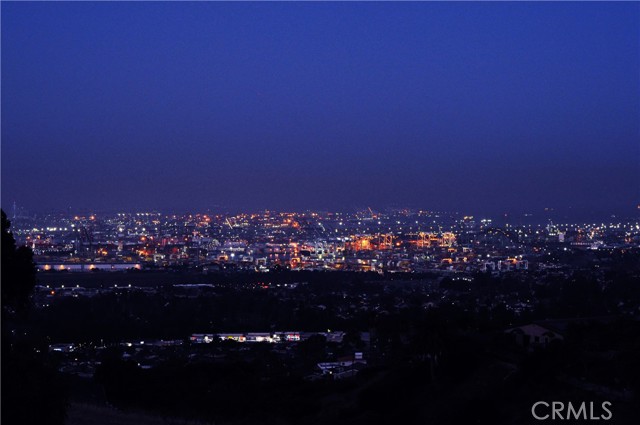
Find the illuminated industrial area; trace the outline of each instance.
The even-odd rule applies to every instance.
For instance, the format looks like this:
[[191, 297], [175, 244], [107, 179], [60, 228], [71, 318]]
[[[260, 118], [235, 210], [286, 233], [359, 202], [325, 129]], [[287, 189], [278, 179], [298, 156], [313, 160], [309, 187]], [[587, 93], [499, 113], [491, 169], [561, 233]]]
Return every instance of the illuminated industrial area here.
[[636, 247], [640, 238], [638, 222], [556, 224], [550, 221], [546, 224], [509, 224], [495, 225], [492, 219], [442, 212], [402, 210], [375, 212], [370, 209], [357, 213], [289, 213], [268, 211], [250, 214], [224, 215], [202, 214], [168, 215], [155, 212], [45, 216], [15, 220], [15, 234], [19, 241], [32, 249], [39, 272], [70, 272], [187, 269], [205, 274], [226, 271], [267, 272], [274, 270], [356, 271], [385, 273], [406, 272], [471, 273], [482, 271], [500, 272], [555, 267], [549, 256], [559, 250], [610, 250]]

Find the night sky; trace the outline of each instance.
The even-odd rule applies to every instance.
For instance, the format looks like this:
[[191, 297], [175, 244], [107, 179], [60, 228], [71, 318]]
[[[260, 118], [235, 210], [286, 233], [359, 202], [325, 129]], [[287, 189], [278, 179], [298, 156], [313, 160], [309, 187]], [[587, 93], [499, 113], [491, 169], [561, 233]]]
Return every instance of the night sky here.
[[409, 206], [426, 209], [494, 212], [535, 210], [545, 208], [608, 211], [632, 210], [640, 200], [640, 3], [632, 3], [270, 3], [88, 3], [2, 3], [2, 206], [7, 211], [13, 202], [32, 211], [77, 209], [114, 210], [204, 210], [209, 208], [302, 210], [307, 208], [346, 210], [361, 207]]

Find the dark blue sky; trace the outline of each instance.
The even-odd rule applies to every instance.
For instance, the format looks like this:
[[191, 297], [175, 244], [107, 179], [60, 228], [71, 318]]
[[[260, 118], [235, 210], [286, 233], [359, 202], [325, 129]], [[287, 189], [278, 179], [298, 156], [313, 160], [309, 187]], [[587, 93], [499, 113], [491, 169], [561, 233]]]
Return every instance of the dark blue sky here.
[[2, 205], [6, 210], [13, 201], [32, 210], [75, 208], [112, 209], [205, 209], [218, 205], [250, 209], [347, 209], [357, 206], [408, 205], [422, 208], [496, 212], [538, 209], [545, 207], [620, 211], [640, 202], [640, 4], [636, 3], [215, 3], [89, 3], [2, 3]]

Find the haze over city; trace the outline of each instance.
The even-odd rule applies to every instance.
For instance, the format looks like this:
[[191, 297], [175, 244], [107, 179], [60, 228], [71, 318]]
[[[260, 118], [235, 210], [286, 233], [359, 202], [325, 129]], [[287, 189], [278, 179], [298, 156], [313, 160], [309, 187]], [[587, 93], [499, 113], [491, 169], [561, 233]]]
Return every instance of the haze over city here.
[[501, 3], [281, 3], [9, 3], [2, 3], [2, 205], [7, 211], [13, 202], [31, 211], [79, 209], [136, 210], [203, 210], [219, 207], [241, 210], [274, 209], [317, 209], [338, 210], [395, 205], [489, 213], [545, 209], [605, 213], [632, 212], [639, 199], [639, 3]]

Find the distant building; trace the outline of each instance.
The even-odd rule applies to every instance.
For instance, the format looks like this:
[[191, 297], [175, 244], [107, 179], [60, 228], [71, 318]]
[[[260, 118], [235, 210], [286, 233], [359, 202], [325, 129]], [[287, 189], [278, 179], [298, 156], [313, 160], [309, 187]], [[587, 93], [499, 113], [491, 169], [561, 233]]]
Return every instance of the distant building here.
[[564, 338], [561, 334], [556, 331], [544, 326], [533, 323], [526, 325], [505, 330], [505, 333], [512, 335], [516, 343], [521, 346], [526, 348], [541, 347], [546, 347], [551, 342], [557, 340], [563, 340]]

